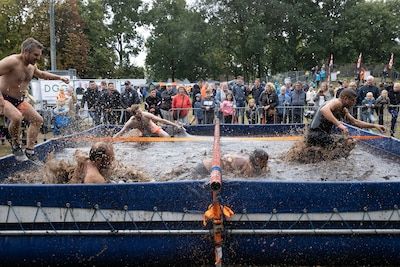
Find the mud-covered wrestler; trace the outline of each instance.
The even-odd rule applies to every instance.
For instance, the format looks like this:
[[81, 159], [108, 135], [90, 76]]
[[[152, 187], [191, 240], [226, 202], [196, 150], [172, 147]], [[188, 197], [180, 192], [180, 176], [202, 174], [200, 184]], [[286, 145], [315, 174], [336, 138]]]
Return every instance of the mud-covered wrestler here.
[[152, 114], [148, 112], [142, 111], [139, 106], [136, 104], [131, 106], [128, 110], [132, 115], [130, 119], [126, 122], [122, 129], [116, 134], [115, 133], [114, 137], [118, 137], [123, 135], [132, 129], [136, 129], [138, 131], [134, 134], [137, 136], [148, 136], [155, 135], [161, 137], [169, 137], [170, 135], [159, 126], [155, 123], [158, 122], [164, 124], [169, 125], [177, 129], [177, 131], [184, 131], [184, 128], [182, 126], [167, 120], [163, 119]]
[[[222, 155], [221, 160], [221, 167], [223, 172], [232, 173], [236, 175], [240, 175], [242, 177], [253, 177], [258, 176], [268, 171], [268, 161], [269, 157], [268, 153], [261, 149], [256, 149], [249, 154], [237, 154], [233, 153], [227, 154]], [[196, 167], [193, 169], [192, 174], [197, 178], [203, 178], [210, 174], [210, 171], [212, 167], [212, 159], [205, 159], [200, 163], [198, 163]]]

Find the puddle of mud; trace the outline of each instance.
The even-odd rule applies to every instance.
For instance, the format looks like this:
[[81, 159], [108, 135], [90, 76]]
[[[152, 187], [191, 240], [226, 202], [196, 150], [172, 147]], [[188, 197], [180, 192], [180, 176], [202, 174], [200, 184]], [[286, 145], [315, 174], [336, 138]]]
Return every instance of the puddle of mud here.
[[[242, 138], [221, 138], [221, 153], [248, 153], [257, 148], [264, 149], [270, 155], [269, 164], [270, 171], [259, 177], [251, 178], [259, 180], [296, 181], [387, 181], [400, 180], [400, 161], [397, 157], [392, 158], [380, 155], [371, 149], [358, 144], [348, 157], [308, 164], [295, 162], [287, 162], [284, 157], [296, 141], [243, 141]], [[110, 180], [115, 183], [143, 181], [149, 181], [192, 180], [191, 170], [206, 157], [212, 157], [212, 137], [203, 137], [201, 141], [191, 142], [175, 142], [137, 143], [118, 143], [114, 144], [117, 168], [111, 173]], [[5, 183], [42, 183], [47, 172], [42, 168], [35, 171], [21, 171], [6, 179]], [[73, 148], [66, 148], [54, 155], [56, 160], [68, 166], [73, 166], [74, 162], [73, 157], [74, 152], [78, 149], [88, 153], [90, 148], [90, 144], [84, 145], [80, 144]], [[223, 179], [227, 180], [240, 178], [223, 172]], [[204, 176], [204, 180], [209, 178]]]

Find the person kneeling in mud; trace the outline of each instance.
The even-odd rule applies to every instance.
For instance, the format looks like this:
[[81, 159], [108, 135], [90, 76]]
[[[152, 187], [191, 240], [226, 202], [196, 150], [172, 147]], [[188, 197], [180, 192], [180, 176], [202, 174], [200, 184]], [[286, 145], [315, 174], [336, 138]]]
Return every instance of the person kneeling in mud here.
[[152, 114], [151, 113], [140, 110], [140, 106], [136, 104], [127, 109], [132, 114], [131, 118], [127, 121], [123, 127], [118, 133], [113, 136], [116, 137], [122, 136], [122, 135], [132, 129], [135, 129], [139, 132], [134, 135], [143, 136], [147, 136], [156, 135], [160, 137], [169, 137], [170, 135], [154, 122], [158, 122], [172, 126], [180, 131], [185, 129], [183, 127], [170, 121], [163, 119]]
[[[227, 172], [246, 177], [252, 177], [260, 175], [268, 171], [268, 166], [267, 166], [269, 155], [263, 150], [259, 149], [255, 149], [251, 154], [226, 154], [221, 157], [221, 167], [223, 172]], [[192, 174], [196, 177], [203, 178], [210, 174], [212, 166], [212, 159], [204, 159], [202, 163], [198, 163], [198, 164], [194, 169]]]
[[[311, 123], [305, 139], [306, 147], [314, 147], [330, 151], [335, 155], [330, 158], [347, 157], [349, 153], [355, 146], [355, 140], [348, 135], [349, 131], [342, 121], [343, 120], [359, 128], [375, 128], [381, 132], [385, 132], [385, 127], [381, 125], [364, 122], [354, 118], [349, 112], [348, 109], [352, 107], [356, 102], [357, 95], [356, 92], [351, 89], [346, 89], [341, 92], [339, 99], [333, 99], [324, 103], [317, 111]], [[340, 129], [343, 135], [336, 135], [332, 134], [333, 125]], [[342, 153], [337, 150], [335, 154], [335, 149], [341, 149]], [[308, 150], [303, 150], [304, 154]]]
[[106, 176], [108, 171], [112, 168], [115, 156], [113, 147], [111, 143], [99, 142], [93, 144], [91, 148], [89, 153], [89, 157], [83, 152], [78, 150], [75, 155], [77, 161], [77, 165], [73, 173], [73, 176], [70, 183], [106, 183], [106, 178], [103, 176]]

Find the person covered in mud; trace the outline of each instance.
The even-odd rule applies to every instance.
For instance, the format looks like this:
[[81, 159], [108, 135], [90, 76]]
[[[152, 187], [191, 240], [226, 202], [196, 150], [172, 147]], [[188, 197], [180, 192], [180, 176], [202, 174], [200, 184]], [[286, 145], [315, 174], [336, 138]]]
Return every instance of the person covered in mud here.
[[[310, 125], [309, 131], [306, 136], [306, 144], [309, 146], [317, 146], [327, 148], [334, 146], [339, 142], [347, 146], [354, 147], [354, 140], [348, 136], [349, 130], [342, 121], [343, 120], [360, 128], [375, 128], [381, 132], [385, 132], [385, 127], [381, 125], [364, 122], [354, 118], [349, 112], [348, 109], [352, 107], [356, 103], [357, 97], [357, 93], [351, 89], [344, 89], [341, 93], [339, 99], [333, 99], [322, 104], [322, 105], [317, 111]], [[341, 130], [345, 137], [336, 136], [332, 134], [333, 125]]]
[[[268, 153], [261, 149], [256, 149], [249, 154], [228, 154], [222, 155], [221, 160], [221, 167], [224, 172], [232, 173], [236, 175], [247, 177], [254, 177], [262, 174], [268, 171], [268, 167], [267, 165], [269, 157]], [[201, 177], [201, 178], [205, 177], [210, 174], [212, 166], [212, 159], [205, 159], [200, 163], [193, 169], [193, 175], [197, 178]]]
[[113, 136], [118, 138], [127, 132], [132, 129], [136, 129], [138, 131], [134, 134], [140, 136], [155, 135], [161, 137], [169, 137], [170, 135], [154, 122], [158, 122], [172, 126], [179, 131], [184, 130], [183, 126], [174, 123], [156, 116], [148, 112], [142, 111], [137, 104], [131, 106], [128, 110], [132, 114], [131, 118], [127, 121], [123, 127], [118, 133]]
[[114, 162], [115, 156], [113, 147], [111, 143], [102, 142], [98, 142], [93, 144], [91, 148], [89, 154], [89, 158], [86, 154], [79, 150], [75, 153], [75, 157], [77, 161], [77, 165], [73, 173], [70, 183], [106, 183], [107, 181], [106, 177], [107, 175], [107, 171], [111, 170]]

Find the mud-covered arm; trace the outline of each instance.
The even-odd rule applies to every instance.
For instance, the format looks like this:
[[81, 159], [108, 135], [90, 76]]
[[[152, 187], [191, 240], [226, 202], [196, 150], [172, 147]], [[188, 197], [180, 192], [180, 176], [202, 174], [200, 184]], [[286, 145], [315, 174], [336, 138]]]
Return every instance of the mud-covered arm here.
[[132, 129], [133, 125], [132, 118], [130, 118], [125, 124], [123, 127], [118, 133], [113, 136], [115, 139], [115, 137], [119, 137], [131, 129]]
[[177, 128], [181, 128], [182, 126], [179, 125], [168, 120], [163, 119], [150, 113], [145, 113], [147, 114], [142, 114], [145, 116], [155, 122], [159, 122], [165, 124], [167, 124], [173, 126]]
[[375, 124], [370, 123], [359, 120], [355, 118], [349, 113], [347, 109], [345, 109], [345, 116], [349, 123], [357, 127], [361, 128], [365, 128], [370, 129], [374, 128], [379, 131], [381, 132], [385, 132], [386, 128], [383, 125]]

